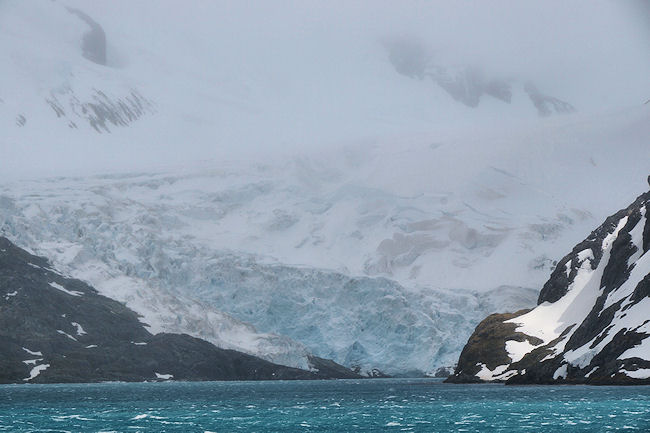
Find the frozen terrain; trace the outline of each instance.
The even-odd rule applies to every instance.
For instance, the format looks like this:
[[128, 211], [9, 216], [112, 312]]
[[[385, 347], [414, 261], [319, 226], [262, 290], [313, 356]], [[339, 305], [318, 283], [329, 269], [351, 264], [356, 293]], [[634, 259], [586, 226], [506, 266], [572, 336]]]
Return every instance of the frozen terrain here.
[[[220, 344], [267, 356], [274, 361], [296, 364], [301, 342], [310, 352], [348, 365], [391, 372], [427, 371], [452, 363], [464, 341], [483, 314], [529, 307], [557, 260], [602, 214], [613, 196], [623, 197], [644, 182], [645, 160], [630, 161], [627, 173], [614, 172], [615, 160], [648, 153], [642, 137], [647, 127], [647, 110], [639, 109], [608, 117], [606, 128], [597, 118], [501, 139], [484, 138], [485, 152], [462, 172], [449, 173], [444, 167], [460, 164], [472, 141], [412, 141], [398, 150], [386, 144], [351, 147], [314, 158], [259, 162], [206, 162], [203, 169], [7, 183], [0, 188], [2, 231], [7, 237], [53, 259], [56, 265], [142, 313], [153, 330], [184, 331]], [[259, 337], [239, 321], [253, 324], [259, 331], [291, 337], [284, 342], [278, 337]], [[610, 136], [625, 137], [615, 154], [610, 154]], [[579, 163], [562, 166], [569, 154]]]
[[[575, 24], [573, 6], [564, 3], [532, 5], [500, 0], [488, 13], [470, 4], [413, 1], [410, 7], [396, 8], [389, 2], [361, 2], [335, 9], [326, 3], [260, 2], [245, 7], [235, 2], [187, 1], [182, 8], [172, 1], [144, 0], [139, 2], [64, 0], [41, 2], [36, 7], [20, 0], [4, 0], [0, 6], [0, 53], [4, 59], [0, 71], [4, 85], [0, 90], [0, 127], [2, 131], [3, 178], [104, 172], [130, 168], [138, 170], [162, 164], [292, 152], [397, 137], [400, 149], [404, 135], [433, 134], [436, 141], [449, 131], [485, 129], [508, 130], [521, 122], [537, 122], [540, 111], [553, 113], [554, 96], [582, 113], [604, 112], [647, 101], [647, 77], [650, 72], [646, 41], [625, 16], [625, 8], [606, 1], [588, 1], [583, 11], [584, 27]], [[634, 58], [634, 67], [626, 66]]]
[[511, 314], [490, 316], [479, 325], [462, 353], [458, 368], [451, 380], [460, 381], [508, 381], [518, 383], [545, 383], [562, 382], [604, 384], [623, 384], [646, 383], [650, 380], [649, 308], [650, 294], [650, 264], [647, 253], [650, 246], [650, 226], [647, 216], [650, 192], [638, 197], [633, 204], [611, 216], [562, 259], [541, 291], [536, 309]]
[[[186, 8], [152, 7], [155, 3], [67, 1], [41, 2], [36, 8], [19, 1], [0, 2], [0, 74], [10, 86], [0, 87], [0, 231], [12, 241], [50, 258], [58, 268], [140, 313], [152, 332], [184, 332], [285, 365], [308, 368], [310, 353], [371, 373], [375, 368], [388, 373], [429, 372], [452, 364], [477, 322], [487, 314], [532, 306], [538, 290], [562, 254], [611, 210], [613, 200], [628, 202], [644, 183], [649, 158], [650, 114], [633, 85], [645, 69], [631, 70], [615, 94], [588, 86], [586, 77], [577, 75], [572, 84], [546, 78], [520, 61], [503, 62], [503, 52], [480, 56], [446, 46], [456, 39], [418, 31], [432, 27], [424, 15], [411, 35], [385, 17], [365, 17], [354, 6], [341, 17], [321, 6], [294, 8], [294, 16], [284, 17], [281, 9], [259, 4], [257, 19], [248, 20], [248, 11], [233, 4], [193, 2]], [[638, 47], [631, 34], [612, 31], [620, 40], [598, 46], [622, 56]], [[620, 82], [618, 72], [602, 66], [595, 82]], [[571, 62], [543, 65], [545, 71], [570, 71]], [[599, 32], [618, 20], [611, 14]]]
[[310, 357], [310, 371], [301, 370], [275, 364], [240, 352], [218, 348], [203, 340], [187, 335], [160, 333], [153, 335], [145, 329], [138, 314], [113, 299], [102, 296], [82, 281], [66, 278], [51, 268], [46, 258], [34, 256], [17, 247], [4, 237], [0, 237], [0, 293], [8, 293], [0, 299], [0, 383], [78, 383], [118, 381], [187, 380], [201, 381], [212, 380], [269, 380], [355, 378], [360, 376], [331, 361]]

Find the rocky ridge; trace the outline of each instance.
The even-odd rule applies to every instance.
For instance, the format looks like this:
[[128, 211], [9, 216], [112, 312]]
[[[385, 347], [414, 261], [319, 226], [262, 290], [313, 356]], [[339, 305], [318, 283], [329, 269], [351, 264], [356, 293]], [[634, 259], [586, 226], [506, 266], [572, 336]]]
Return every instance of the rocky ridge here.
[[67, 278], [51, 268], [47, 260], [33, 255], [17, 247], [4, 237], [0, 240], [0, 383], [33, 383], [174, 380], [250, 380], [352, 378], [359, 376], [349, 370], [331, 361], [315, 357], [310, 357], [311, 371], [278, 365], [244, 353], [219, 348], [206, 341], [183, 334], [162, 333], [153, 335], [142, 324], [137, 314], [120, 303], [100, 295], [91, 287], [79, 280]]
[[435, 57], [432, 50], [418, 41], [404, 38], [396, 38], [385, 43], [389, 60], [397, 72], [408, 77], [421, 80], [430, 79], [435, 83], [457, 102], [471, 108], [477, 108], [480, 104], [482, 98], [488, 96], [507, 104], [512, 104], [513, 90], [518, 90], [517, 84], [522, 84], [522, 89], [540, 117], [546, 117], [557, 114], [565, 114], [575, 112], [575, 107], [566, 101], [541, 93], [533, 83], [529, 81], [518, 83], [514, 78], [492, 77], [488, 76], [477, 66], [471, 64], [450, 66], [441, 64]]
[[650, 223], [647, 216], [650, 197], [650, 192], [641, 195], [628, 207], [611, 216], [559, 262], [540, 293], [537, 307], [531, 310], [522, 310], [512, 314], [493, 314], [480, 323], [462, 351], [455, 374], [449, 378], [449, 382], [472, 382], [495, 381], [510, 383], [523, 383], [650, 384], [650, 263]]

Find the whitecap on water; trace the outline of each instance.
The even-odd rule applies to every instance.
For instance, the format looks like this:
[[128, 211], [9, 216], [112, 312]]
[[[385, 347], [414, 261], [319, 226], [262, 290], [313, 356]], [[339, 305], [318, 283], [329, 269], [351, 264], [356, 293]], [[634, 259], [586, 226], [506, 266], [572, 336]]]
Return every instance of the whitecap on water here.
[[53, 416], [52, 419], [53, 421], [60, 422], [70, 419], [72, 419], [84, 421], [94, 421], [94, 419], [86, 418], [82, 416], [77, 414], [72, 414], [74, 415], [69, 415]]
[[156, 415], [148, 414], [144, 413], [146, 414], [139, 414], [132, 418], [132, 420], [138, 420], [148, 418], [159, 420], [162, 420], [167, 418], [165, 417], [158, 416]]

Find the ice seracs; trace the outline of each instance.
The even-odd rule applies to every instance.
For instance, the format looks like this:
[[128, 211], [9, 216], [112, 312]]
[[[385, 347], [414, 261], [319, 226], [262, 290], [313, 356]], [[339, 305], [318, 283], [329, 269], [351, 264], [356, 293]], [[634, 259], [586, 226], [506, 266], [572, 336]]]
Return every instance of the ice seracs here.
[[[526, 86], [521, 76], [513, 85], [506, 72], [492, 74], [461, 62], [430, 61], [420, 49], [402, 46], [387, 54], [378, 34], [362, 33], [353, 20], [336, 31], [323, 31], [311, 7], [296, 7], [291, 16], [302, 33], [265, 37], [280, 21], [265, 18], [258, 29], [231, 26], [222, 20], [224, 7], [244, 20], [246, 12], [222, 2], [195, 2], [182, 6], [194, 19], [180, 20], [171, 8], [149, 7], [146, 2], [123, 2], [129, 13], [119, 15], [119, 2], [27, 2], [5, 0], [0, 18], [0, 54], [5, 85], [0, 94], [1, 179], [31, 177], [37, 180], [0, 183], [0, 231], [18, 245], [51, 258], [61, 272], [92, 284], [100, 293], [129, 306], [152, 334], [183, 333], [294, 368], [315, 369], [314, 356], [332, 358], [363, 373], [424, 374], [452, 365], [467, 336], [484, 314], [533, 306], [534, 293], [561, 254], [577, 241], [573, 233], [585, 231], [606, 215], [603, 197], [627, 195], [647, 171], [648, 110], [633, 109], [593, 116], [577, 113], [540, 119], [538, 114], [571, 110], [553, 85]], [[79, 317], [67, 317], [51, 330], [58, 341], [88, 345], [97, 334]], [[85, 302], [86, 292], [57, 280], [43, 287], [47, 294], [63, 295], [70, 302]], [[509, 344], [514, 357], [538, 343], [531, 338]], [[20, 300], [24, 290], [11, 285], [0, 301]], [[139, 339], [129, 338], [129, 349], [154, 350]], [[48, 272], [46, 263], [27, 264], [33, 271]], [[588, 104], [566, 95], [581, 110]], [[569, 275], [581, 258], [563, 268]], [[282, 8], [258, 5], [275, 14]]]
[[[34, 256], [14, 245], [4, 237], [0, 237], [0, 291], [4, 292], [10, 286], [17, 285], [21, 287], [20, 296], [0, 300], [0, 338], [2, 355], [0, 359], [0, 383], [39, 383], [121, 381], [143, 381], [155, 378], [166, 380], [173, 378], [180, 380], [231, 380], [349, 378], [359, 378], [357, 374], [329, 360], [312, 357], [308, 360], [314, 367], [308, 371], [278, 365], [237, 351], [221, 349], [208, 342], [187, 335], [164, 333], [152, 335], [138, 319], [138, 315], [117, 301], [100, 295], [91, 287], [81, 281], [68, 278], [52, 270], [44, 258]], [[66, 291], [51, 287], [51, 281], [57, 281], [60, 286], [83, 290], [84, 296], [70, 296]], [[29, 265], [38, 262], [38, 268]]]
[[[47, 256], [64, 272], [92, 283], [103, 294], [118, 300], [137, 311], [152, 332], [181, 332], [204, 338], [221, 347], [244, 351], [286, 365], [308, 369], [310, 353], [368, 371], [376, 368], [387, 373], [436, 371], [439, 367], [453, 364], [459, 350], [481, 317], [499, 309], [513, 311], [534, 305], [534, 288], [542, 285], [556, 258], [578, 241], [575, 232], [588, 232], [598, 215], [607, 215], [601, 195], [622, 196], [647, 173], [641, 158], [635, 158], [624, 173], [616, 172], [616, 165], [647, 148], [640, 138], [648, 131], [647, 112], [634, 110], [619, 116], [591, 118], [582, 123], [529, 131], [507, 138], [486, 136], [478, 149], [469, 138], [460, 136], [432, 148], [430, 140], [414, 139], [396, 150], [391, 142], [347, 147], [291, 159], [210, 162], [202, 166], [157, 172], [27, 181], [0, 185], [0, 219], [4, 233], [20, 244]], [[578, 281], [591, 275], [590, 263], [600, 251], [589, 245], [559, 265], [566, 279], [575, 271]], [[596, 176], [611, 179], [596, 188], [567, 188], [565, 184]], [[619, 142], [621, 152], [610, 156], [611, 138], [624, 132], [633, 138]], [[449, 171], [446, 166], [463, 166], [465, 170]], [[592, 165], [610, 159], [617, 164]], [[568, 158], [578, 161], [569, 166], [563, 162]], [[638, 243], [640, 227], [632, 233]]]

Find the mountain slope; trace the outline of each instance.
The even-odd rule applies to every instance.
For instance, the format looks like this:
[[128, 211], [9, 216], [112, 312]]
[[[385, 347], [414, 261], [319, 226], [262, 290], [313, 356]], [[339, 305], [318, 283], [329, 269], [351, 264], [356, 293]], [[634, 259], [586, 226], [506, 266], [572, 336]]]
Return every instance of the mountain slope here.
[[236, 351], [220, 349], [205, 341], [185, 335], [161, 333], [153, 336], [140, 322], [136, 314], [118, 302], [97, 294], [94, 289], [82, 282], [64, 277], [51, 269], [47, 260], [32, 255], [16, 247], [5, 238], [0, 238], [0, 339], [0, 382], [63, 382], [134, 381], [166, 379], [189, 380], [228, 380], [350, 378], [356, 375], [340, 366], [322, 359], [312, 358], [313, 372], [278, 365]]
[[[42, 2], [37, 7], [17, 0], [5, 0], [0, 7], [0, 53], [4, 59], [2, 77], [13, 85], [0, 90], [0, 126], [5, 133], [0, 143], [6, 163], [4, 176], [36, 176], [75, 172], [95, 173], [110, 170], [116, 166], [140, 169], [179, 160], [184, 162], [307, 148], [318, 148], [405, 135], [499, 126], [508, 131], [514, 123], [536, 121], [539, 114], [571, 110], [559, 100], [566, 99], [580, 112], [601, 112], [612, 106], [598, 103], [591, 97], [617, 99], [602, 89], [584, 89], [576, 95], [565, 85], [517, 70], [521, 55], [506, 61], [491, 59], [486, 63], [499, 64], [499, 74], [489, 71], [476, 56], [438, 56], [421, 68], [427, 79], [416, 79], [396, 66], [395, 56], [408, 55], [409, 46], [390, 50], [382, 41], [403, 33], [391, 23], [361, 28], [354, 10], [342, 9], [343, 17], [328, 8], [293, 4], [286, 15], [287, 5], [258, 5], [254, 9], [226, 3], [188, 2], [183, 8], [170, 2], [162, 6], [151, 0], [138, 3], [119, 1], [102, 3], [73, 0]], [[435, 51], [458, 51], [441, 35], [420, 36]], [[617, 52], [633, 50], [636, 45], [620, 43]], [[435, 5], [423, 11], [440, 21]], [[358, 6], [371, 12], [379, 10], [369, 2]], [[540, 90], [525, 84], [531, 79]], [[543, 70], [558, 66], [546, 63]], [[328, 21], [336, 31], [322, 25]]]
[[[0, 226], [3, 233], [18, 244], [52, 258], [58, 268], [95, 286], [102, 294], [124, 302], [144, 317], [152, 332], [182, 332], [293, 367], [309, 368], [309, 352], [368, 372], [376, 368], [391, 374], [410, 371], [431, 372], [453, 362], [477, 323], [489, 313], [532, 307], [537, 294], [530, 288], [541, 286], [555, 258], [578, 241], [574, 233], [588, 230], [606, 211], [604, 196], [626, 195], [645, 179], [645, 158], [632, 156], [647, 155], [648, 113], [644, 107], [612, 115], [563, 122], [509, 135], [481, 135], [479, 148], [475, 138], [461, 137], [432, 141], [430, 137], [340, 148], [286, 160], [281, 156], [262, 161], [206, 161], [202, 167], [181, 167], [151, 172], [13, 182], [0, 186]], [[566, 184], [580, 184], [591, 178], [592, 188], [567, 188]], [[611, 143], [617, 140], [617, 152], [611, 153]]]
[[[492, 312], [530, 307], [555, 258], [578, 240], [574, 236], [605, 216], [606, 195], [626, 196], [647, 173], [649, 124], [648, 111], [638, 107], [594, 116], [576, 113], [539, 120], [539, 113], [568, 108], [561, 100], [570, 101], [580, 113], [605, 111], [615, 104], [594, 104], [595, 87], [574, 93], [559, 80], [542, 80], [511, 68], [521, 57], [489, 60], [499, 71], [475, 70], [474, 58], [438, 57], [423, 69], [427, 79], [416, 79], [398, 69], [382, 41], [402, 32], [393, 25], [393, 17], [377, 28], [373, 17], [360, 26], [359, 16], [381, 11], [372, 2], [338, 10], [325, 4], [300, 4], [260, 3], [253, 8], [233, 2], [90, 1], [70, 0], [38, 3], [9, 0], [0, 2], [0, 72], [10, 85], [0, 89], [0, 232], [18, 245], [51, 258], [58, 269], [89, 283], [103, 295], [127, 304], [152, 333], [185, 333], [283, 365], [309, 369], [316, 354], [371, 374], [375, 369], [394, 374], [419, 374], [452, 364], [479, 319]], [[426, 30], [450, 22], [474, 22], [462, 7], [457, 21], [443, 18], [436, 3], [420, 23]], [[436, 49], [459, 39], [456, 24], [447, 39], [425, 38]], [[540, 70], [558, 69], [555, 63], [544, 63]], [[635, 45], [618, 43], [617, 53]], [[629, 70], [624, 83], [635, 82]], [[529, 78], [540, 88], [525, 86]]]
[[566, 383], [621, 384], [650, 383], [650, 259], [647, 253], [650, 248], [650, 224], [647, 214], [650, 203], [650, 192], [639, 197], [628, 207], [607, 218], [605, 222], [561, 260], [540, 293], [537, 307], [530, 311], [521, 311], [514, 314], [490, 316], [479, 325], [461, 354], [457, 369], [450, 381], [506, 381], [510, 383]]

